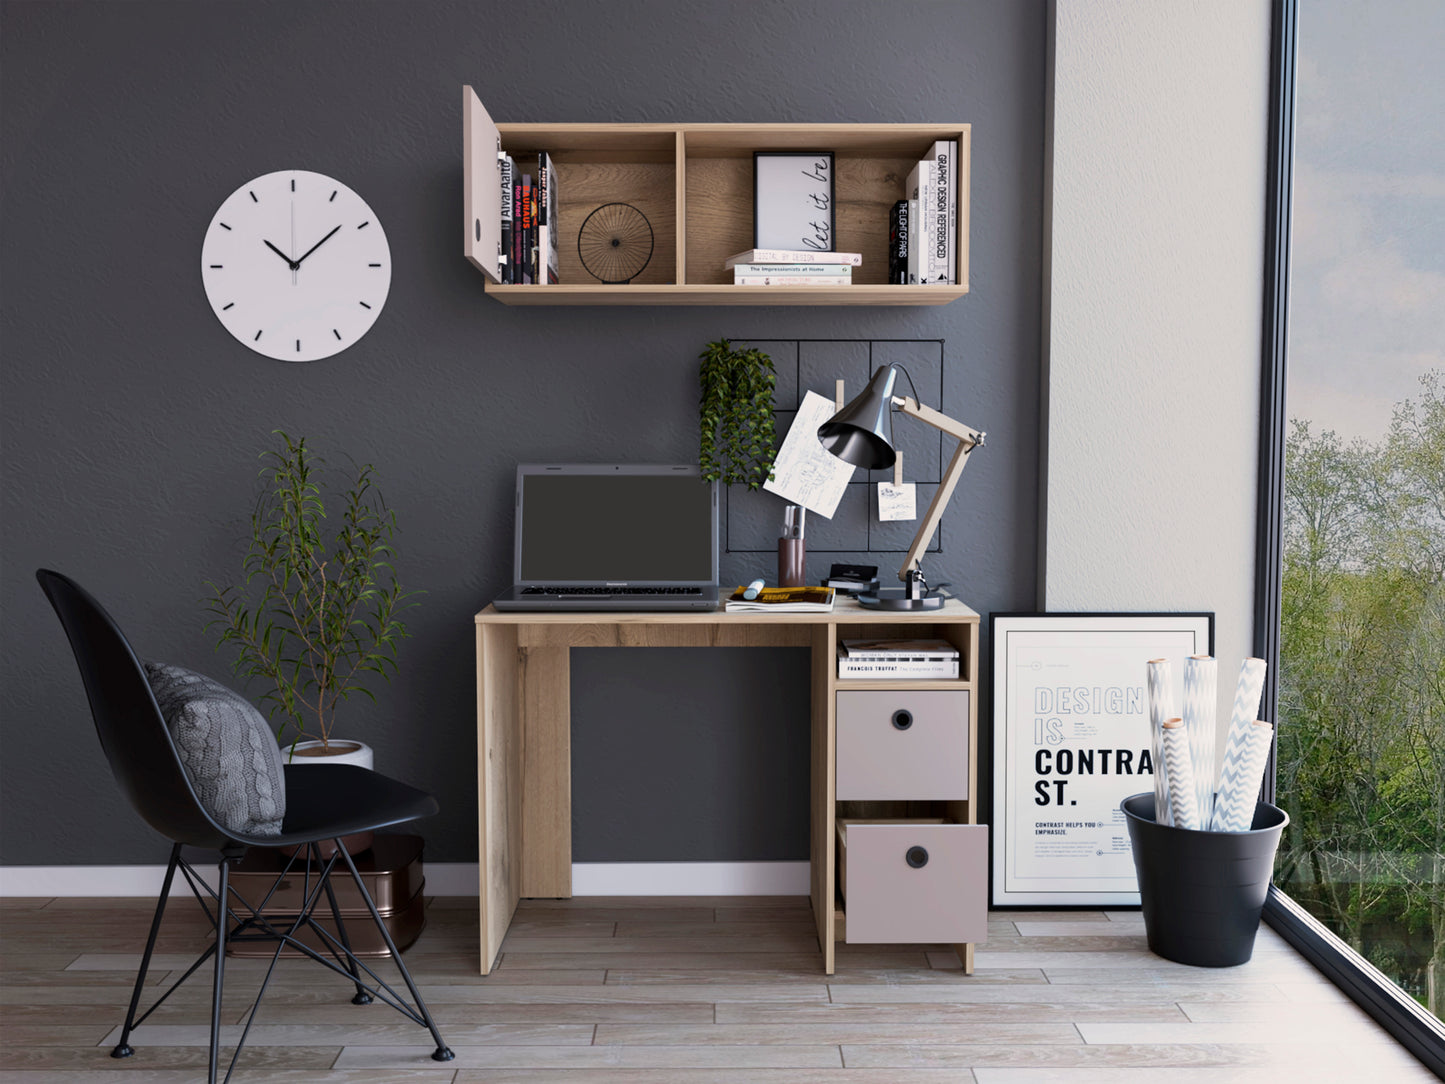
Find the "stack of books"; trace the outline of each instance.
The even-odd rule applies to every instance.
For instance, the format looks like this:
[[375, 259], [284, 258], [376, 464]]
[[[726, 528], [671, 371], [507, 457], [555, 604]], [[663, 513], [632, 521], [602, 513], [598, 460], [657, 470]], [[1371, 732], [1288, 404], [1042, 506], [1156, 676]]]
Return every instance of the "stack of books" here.
[[852, 268], [861, 264], [861, 254], [804, 250], [750, 249], [727, 258], [723, 269], [732, 271], [734, 284], [769, 286], [845, 286], [851, 284]]
[[958, 141], [936, 141], [926, 156], [915, 165], [905, 184], [904, 198], [895, 203], [891, 213], [889, 232], [889, 282], [896, 284], [931, 284], [958, 285], [958, 184]]
[[952, 643], [939, 639], [910, 640], [842, 640], [837, 649], [838, 677], [853, 680], [870, 680], [957, 679], [959, 675], [959, 652]]
[[500, 158], [501, 188], [500, 210], [501, 216], [504, 284], [559, 284], [558, 204], [559, 198], [555, 165], [547, 151], [537, 154], [536, 173], [521, 173], [517, 162], [511, 155]]

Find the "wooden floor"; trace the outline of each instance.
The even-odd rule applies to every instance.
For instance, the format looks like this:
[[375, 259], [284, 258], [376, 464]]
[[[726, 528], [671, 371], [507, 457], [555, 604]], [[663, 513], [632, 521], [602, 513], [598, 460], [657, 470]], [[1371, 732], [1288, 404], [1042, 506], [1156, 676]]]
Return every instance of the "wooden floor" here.
[[[1150, 955], [1137, 912], [995, 913], [973, 977], [963, 975], [950, 951], [913, 947], [840, 945], [837, 975], [824, 977], [807, 904], [803, 899], [774, 898], [598, 899], [523, 902], [492, 976], [479, 976], [476, 900], [432, 900], [427, 930], [406, 957], [457, 1059], [434, 1064], [427, 1034], [383, 1005], [352, 1006], [347, 985], [308, 961], [285, 961], [257, 1017], [236, 1080], [328, 1083], [414, 1081], [460, 1084], [817, 1084], [1092, 1082], [1414, 1081], [1435, 1079], [1266, 928], [1261, 930], [1253, 962], [1230, 970], [1193, 969]], [[0, 1082], [188, 1082], [204, 1079], [210, 968], [195, 976], [132, 1039], [137, 1054], [123, 1061], [109, 1058], [148, 923], [148, 900], [5, 900], [0, 909]], [[193, 901], [177, 899], [158, 948], [157, 988], [190, 962], [206, 935]], [[260, 961], [230, 961], [223, 1019], [232, 1042], [259, 981]]]

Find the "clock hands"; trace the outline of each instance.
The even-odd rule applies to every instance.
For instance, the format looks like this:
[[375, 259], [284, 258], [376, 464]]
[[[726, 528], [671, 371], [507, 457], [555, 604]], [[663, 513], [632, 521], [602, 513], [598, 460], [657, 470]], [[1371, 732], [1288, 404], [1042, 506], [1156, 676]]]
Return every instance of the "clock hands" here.
[[295, 261], [295, 266], [297, 267], [326, 241], [330, 239], [334, 234], [340, 230], [341, 224], [337, 225], [314, 245], [304, 254]]
[[294, 261], [268, 240], [263, 239], [263, 243], [285, 261], [290, 269], [294, 271], [299, 265], [299, 261]]
[[305, 253], [294, 261], [275, 245], [268, 240], [263, 239], [263, 243], [286, 262], [293, 275], [299, 268], [302, 262], [312, 254], [336, 233], [341, 229], [339, 224], [323, 237]]

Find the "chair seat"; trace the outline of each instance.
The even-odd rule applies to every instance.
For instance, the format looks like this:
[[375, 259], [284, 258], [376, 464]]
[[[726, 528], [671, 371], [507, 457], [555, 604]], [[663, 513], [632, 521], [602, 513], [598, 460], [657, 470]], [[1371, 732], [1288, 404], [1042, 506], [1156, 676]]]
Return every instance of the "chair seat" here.
[[284, 765], [286, 789], [286, 812], [280, 836], [254, 837], [234, 836], [249, 845], [273, 846], [315, 842], [353, 833], [388, 828], [439, 813], [439, 805], [430, 794], [373, 771], [353, 765]]

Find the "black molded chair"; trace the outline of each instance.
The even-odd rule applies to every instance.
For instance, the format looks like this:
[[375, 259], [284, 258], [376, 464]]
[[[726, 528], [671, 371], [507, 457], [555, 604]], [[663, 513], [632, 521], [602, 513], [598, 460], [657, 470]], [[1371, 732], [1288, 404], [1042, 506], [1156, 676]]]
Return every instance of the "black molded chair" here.
[[[279, 837], [247, 837], [228, 831], [209, 816], [193, 789], [137, 657], [111, 617], [89, 593], [64, 575], [42, 568], [36, 575], [65, 629], [82, 676], [99, 739], [121, 790], [145, 821], [174, 843], [122, 1033], [111, 1055], [120, 1059], [134, 1053], [128, 1042], [132, 1030], [212, 956], [214, 964], [208, 1082], [215, 1084], [218, 1068], [221, 1001], [227, 940], [275, 941], [277, 947], [226, 1072], [228, 1081], [283, 948], [288, 945], [341, 975], [354, 985], [356, 1005], [378, 998], [428, 1030], [437, 1047], [430, 1057], [441, 1062], [452, 1058], [341, 838], [349, 834], [391, 827], [436, 814], [440, 807], [431, 795], [371, 771], [353, 766], [286, 765], [287, 810]], [[179, 868], [215, 929], [215, 939], [188, 970], [143, 1015], [137, 1016], [143, 986], [174, 877]], [[329, 878], [339, 863], [344, 864], [376, 924], [410, 994], [411, 1005], [352, 952]], [[229, 868], [251, 846], [294, 846], [298, 849], [259, 904], [254, 907], [229, 886]], [[287, 876], [304, 880], [303, 902], [298, 913], [281, 919], [262, 917], [269, 898]], [[182, 856], [183, 845], [219, 850], [219, 889], [214, 891]], [[334, 937], [313, 918], [324, 895], [338, 932]], [[297, 939], [303, 927], [320, 939], [331, 959]], [[320, 843], [334, 841], [335, 850], [324, 853]]]

